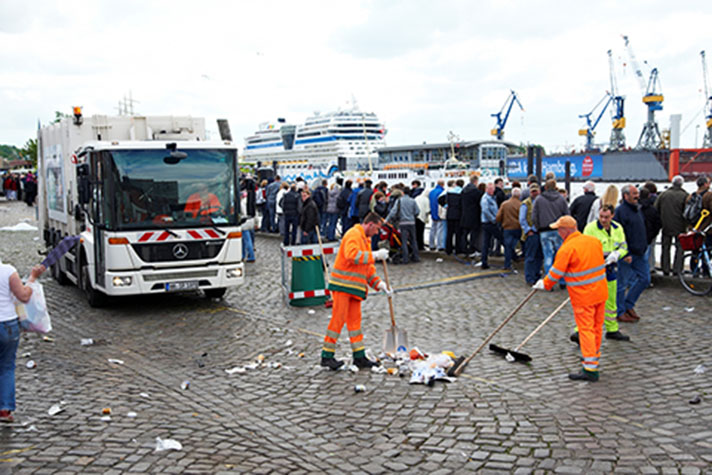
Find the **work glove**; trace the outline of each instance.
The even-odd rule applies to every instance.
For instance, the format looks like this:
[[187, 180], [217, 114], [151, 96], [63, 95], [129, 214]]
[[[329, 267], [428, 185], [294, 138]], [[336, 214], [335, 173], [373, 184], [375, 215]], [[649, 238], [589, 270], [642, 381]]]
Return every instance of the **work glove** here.
[[605, 260], [605, 264], [608, 265], [615, 263], [620, 259], [620, 252], [618, 251], [611, 251]]
[[379, 249], [377, 250], [372, 253], [375, 261], [383, 261], [387, 260], [389, 255], [389, 251], [386, 249]]
[[546, 290], [543, 279], [539, 279], [532, 287], [532, 289], [537, 290]]
[[393, 295], [393, 290], [387, 286], [387, 285], [384, 281], [380, 281], [377, 287], [378, 289], [379, 290], [384, 292], [388, 297], [392, 297]]

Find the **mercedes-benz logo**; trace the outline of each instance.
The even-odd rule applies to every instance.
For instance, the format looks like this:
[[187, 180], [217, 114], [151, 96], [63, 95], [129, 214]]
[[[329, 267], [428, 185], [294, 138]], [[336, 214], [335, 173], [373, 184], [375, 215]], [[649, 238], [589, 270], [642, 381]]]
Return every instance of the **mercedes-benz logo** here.
[[184, 259], [188, 254], [188, 249], [186, 245], [182, 243], [178, 243], [173, 247], [172, 252], [175, 258], [180, 259]]

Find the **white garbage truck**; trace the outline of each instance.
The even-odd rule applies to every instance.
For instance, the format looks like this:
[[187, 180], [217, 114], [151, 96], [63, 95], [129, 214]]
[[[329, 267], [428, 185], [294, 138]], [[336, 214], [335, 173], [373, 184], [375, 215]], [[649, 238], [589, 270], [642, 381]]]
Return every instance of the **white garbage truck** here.
[[83, 116], [80, 108], [74, 108], [74, 115], [38, 129], [39, 216], [40, 229], [47, 248], [52, 248], [68, 236], [80, 236], [80, 241], [51, 268], [52, 274], [60, 284], [73, 283], [83, 290], [91, 307], [104, 305], [108, 297], [200, 290], [208, 297], [220, 299], [228, 288], [240, 285], [244, 280], [237, 148], [229, 141], [205, 142], [205, 122], [201, 118], [168, 116]]

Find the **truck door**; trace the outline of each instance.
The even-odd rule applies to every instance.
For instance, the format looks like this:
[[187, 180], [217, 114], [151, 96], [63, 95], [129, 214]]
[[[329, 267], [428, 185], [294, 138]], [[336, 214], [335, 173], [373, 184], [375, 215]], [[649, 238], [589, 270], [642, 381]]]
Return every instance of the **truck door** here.
[[104, 164], [104, 154], [99, 152], [93, 152], [91, 155], [91, 176], [94, 177], [92, 200], [92, 214], [94, 223], [92, 230], [94, 245], [94, 258], [95, 282], [97, 286], [105, 287], [105, 270], [106, 270], [104, 241], [105, 237], [106, 219], [105, 197]]

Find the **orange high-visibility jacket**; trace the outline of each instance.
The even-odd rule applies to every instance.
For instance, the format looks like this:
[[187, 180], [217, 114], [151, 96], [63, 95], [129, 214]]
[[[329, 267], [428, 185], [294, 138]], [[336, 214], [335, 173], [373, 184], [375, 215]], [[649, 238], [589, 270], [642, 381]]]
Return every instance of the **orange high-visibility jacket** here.
[[557, 252], [552, 267], [544, 279], [544, 283], [547, 290], [551, 289], [560, 279], [564, 278], [573, 306], [592, 305], [607, 301], [608, 295], [608, 290], [605, 272], [605, 263], [603, 257], [602, 244], [597, 238], [582, 234], [577, 231], [567, 237]]
[[204, 202], [201, 197], [200, 193], [195, 192], [188, 197], [184, 210], [185, 213], [195, 218], [199, 216], [205, 216], [221, 211], [221, 204], [218, 198], [213, 193], [208, 193], [208, 201]]
[[329, 279], [328, 290], [333, 291], [338, 291], [352, 294], [360, 300], [366, 299], [369, 284], [375, 290], [380, 282], [380, 278], [376, 275], [375, 262], [371, 249], [371, 241], [366, 235], [364, 229], [359, 223], [353, 227], [343, 236], [333, 269]]

